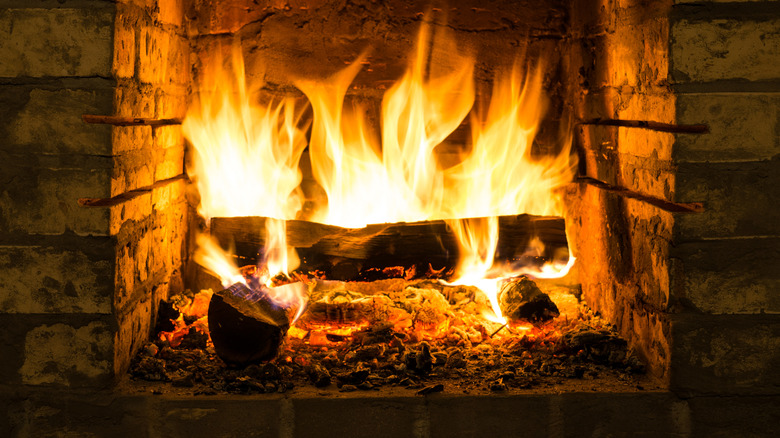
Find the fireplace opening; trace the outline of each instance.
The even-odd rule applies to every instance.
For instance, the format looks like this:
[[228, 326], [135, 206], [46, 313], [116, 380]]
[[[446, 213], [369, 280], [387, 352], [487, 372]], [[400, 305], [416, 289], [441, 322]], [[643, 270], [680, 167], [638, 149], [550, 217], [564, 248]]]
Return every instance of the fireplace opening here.
[[[336, 387], [343, 391], [399, 386], [424, 392], [454, 386], [466, 391], [496, 391], [557, 385], [563, 378], [631, 389], [649, 385], [643, 352], [629, 345], [611, 322], [590, 310], [582, 298], [575, 256], [567, 238], [567, 189], [576, 179], [578, 154], [572, 148], [576, 104], [567, 70], [570, 37], [565, 4], [549, 5], [527, 18], [521, 14], [532, 2], [517, 10], [476, 8], [465, 4], [420, 10], [407, 4], [373, 6], [371, 13], [332, 2], [272, 12], [252, 6], [222, 23], [232, 31], [193, 37], [192, 95], [181, 129], [190, 147], [186, 165], [199, 222], [191, 227], [191, 290], [163, 301], [153, 341], [140, 350], [129, 370], [135, 380], [162, 381], [203, 392], [271, 393], [296, 386]], [[323, 27], [328, 39], [301, 34], [298, 26]], [[488, 28], [471, 33], [458, 30], [475, 19]], [[345, 15], [338, 20], [324, 19], [340, 7]], [[214, 5], [213, 14], [220, 17], [224, 6]], [[489, 26], [497, 27], [504, 38], [496, 38]], [[377, 38], [376, 26], [383, 26], [383, 39]]]
[[[754, 429], [743, 414], [777, 402], [778, 301], [777, 120], [778, 6], [762, 1], [582, 0], [455, 0], [425, 4], [403, 0], [252, 0], [44, 1], [32, 5], [8, 0], [0, 8], [0, 247], [0, 356], [0, 402], [11, 412], [0, 423], [23, 435], [78, 434], [94, 421], [119, 418], [135, 431], [135, 417], [196, 428], [227, 411], [248, 423], [276, 424], [282, 437], [319, 415], [338, 432], [375, 415], [374, 406], [396, 406], [386, 428], [400, 435], [426, 436], [487, 423], [512, 433], [534, 427], [515, 412], [533, 412], [549, 435], [635, 431], [637, 427], [684, 435], [713, 432], [708, 421], [736, 433]], [[241, 407], [242, 398], [269, 408]]]

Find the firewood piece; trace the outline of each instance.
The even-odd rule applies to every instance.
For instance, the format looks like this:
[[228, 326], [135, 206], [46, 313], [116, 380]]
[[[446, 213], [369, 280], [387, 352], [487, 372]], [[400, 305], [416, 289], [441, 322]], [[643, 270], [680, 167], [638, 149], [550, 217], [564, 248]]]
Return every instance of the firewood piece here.
[[503, 314], [510, 320], [524, 320], [532, 322], [543, 322], [559, 316], [559, 311], [554, 302], [550, 299], [548, 295], [541, 291], [535, 283], [528, 278], [523, 276], [504, 284], [501, 289], [498, 296], [501, 309]]
[[289, 327], [292, 309], [286, 309], [275, 305], [264, 296], [253, 291], [242, 283], [237, 283], [213, 295], [210, 302], [208, 314], [209, 329], [216, 353], [229, 366], [240, 367], [273, 359], [277, 354], [281, 343]]
[[[406, 268], [417, 267], [416, 272], [425, 273], [428, 269], [453, 268], [457, 265], [459, 249], [455, 235], [445, 222], [441, 220], [408, 223], [374, 224], [358, 229], [346, 228], [299, 220], [287, 221], [287, 244], [296, 248], [304, 270], [322, 270], [330, 279], [347, 280], [359, 278], [356, 272], [364, 272], [372, 268], [382, 269], [399, 266]], [[499, 242], [495, 260], [515, 260], [524, 255], [532, 238], [537, 237], [545, 244], [545, 252], [538, 257], [524, 257], [530, 263], [541, 264], [554, 258], [556, 250], [567, 247], [564, 219], [560, 218], [525, 215], [499, 217]], [[262, 248], [266, 242], [265, 217], [231, 217], [227, 218], [213, 218], [211, 222], [211, 233], [224, 246], [234, 245], [237, 257], [248, 264], [257, 260], [258, 248]], [[333, 273], [349, 276], [339, 278]]]

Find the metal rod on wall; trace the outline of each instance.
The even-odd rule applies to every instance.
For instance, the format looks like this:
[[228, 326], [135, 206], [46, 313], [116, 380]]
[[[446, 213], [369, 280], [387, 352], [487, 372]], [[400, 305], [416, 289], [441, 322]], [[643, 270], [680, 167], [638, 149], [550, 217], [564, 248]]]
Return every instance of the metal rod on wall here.
[[157, 119], [153, 118], [130, 117], [99, 115], [93, 115], [83, 114], [82, 119], [85, 123], [94, 124], [106, 124], [116, 126], [164, 126], [181, 125], [184, 119], [178, 118]]
[[183, 180], [189, 177], [185, 174], [181, 174], [174, 177], [158, 181], [148, 186], [141, 187], [137, 189], [131, 190], [109, 198], [78, 198], [78, 204], [83, 207], [110, 207], [118, 205], [140, 196], [151, 192], [155, 189], [165, 186], [179, 180]]
[[700, 213], [706, 211], [702, 202], [682, 203], [672, 202], [659, 198], [639, 193], [626, 188], [609, 184], [593, 178], [580, 176], [574, 180], [575, 182], [587, 184], [608, 192], [616, 194], [621, 197], [633, 199], [652, 205], [666, 211], [674, 213]]
[[670, 124], [651, 121], [594, 118], [589, 120], [580, 121], [578, 125], [587, 125], [610, 126], [645, 129], [662, 132], [677, 133], [702, 134], [710, 132], [708, 124]]

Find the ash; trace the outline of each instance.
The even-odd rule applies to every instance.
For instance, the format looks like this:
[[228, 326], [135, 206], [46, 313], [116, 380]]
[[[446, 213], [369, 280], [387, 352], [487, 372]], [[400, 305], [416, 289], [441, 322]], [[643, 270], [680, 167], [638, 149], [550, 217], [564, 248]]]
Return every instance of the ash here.
[[379, 390], [384, 387], [401, 387], [422, 395], [445, 390], [463, 392], [496, 392], [550, 388], [569, 383], [616, 379], [641, 389], [639, 376], [644, 373], [644, 366], [611, 327], [579, 301], [570, 286], [538, 285], [561, 310], [556, 318], [543, 322], [514, 321], [505, 325], [490, 322], [481, 317], [489, 305], [483, 294], [474, 288], [445, 286], [435, 281], [410, 282], [400, 278], [361, 283], [333, 283], [313, 288], [309, 309], [289, 331], [275, 359], [239, 369], [228, 367], [216, 354], [208, 334], [207, 314], [210, 291], [173, 297], [162, 305], [155, 339], [144, 346], [133, 361], [129, 373], [133, 382], [156, 382], [154, 393], [185, 389], [195, 394], [261, 394], [285, 392], [307, 386], [344, 392]]

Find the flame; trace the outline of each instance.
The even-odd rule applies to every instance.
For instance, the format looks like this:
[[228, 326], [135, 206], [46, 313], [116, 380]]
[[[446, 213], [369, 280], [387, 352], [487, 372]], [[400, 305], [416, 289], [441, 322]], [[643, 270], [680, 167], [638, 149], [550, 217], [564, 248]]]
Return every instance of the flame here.
[[267, 286], [271, 286], [271, 279], [278, 274], [283, 274], [287, 275], [299, 265], [299, 261], [295, 249], [286, 245], [286, 222], [282, 220], [267, 218], [265, 222], [266, 234], [266, 240], [263, 257], [260, 264], [266, 266], [267, 277], [264, 281]]
[[[328, 205], [314, 216], [315, 221], [347, 227], [362, 227], [370, 223], [416, 221], [449, 217], [445, 202], [452, 194], [447, 192], [445, 173], [439, 168], [434, 149], [464, 121], [474, 103], [473, 59], [453, 54], [457, 66], [452, 73], [426, 77], [425, 70], [430, 53], [431, 32], [425, 24], [419, 35], [414, 61], [403, 77], [387, 91], [382, 103], [381, 145], [364, 120], [365, 109], [356, 105], [349, 111], [344, 110], [345, 95], [365, 59], [365, 54], [344, 70], [325, 81], [300, 80], [295, 83], [311, 101], [314, 114], [310, 150], [314, 177], [327, 193]], [[440, 29], [436, 40], [447, 46], [454, 46], [454, 41]]]
[[199, 234], [196, 238], [197, 249], [194, 254], [194, 261], [208, 270], [211, 274], [220, 279], [222, 286], [226, 288], [232, 285], [240, 282], [246, 284], [246, 280], [230, 257], [219, 245], [214, 239], [205, 234]]
[[[197, 247], [194, 257], [195, 262], [201, 265], [221, 280], [222, 286], [226, 288], [237, 283], [242, 283], [255, 292], [259, 292], [277, 306], [288, 308], [296, 308], [296, 313], [292, 320], [291, 325], [299, 318], [305, 308], [308, 297], [307, 292], [308, 286], [300, 282], [292, 283], [271, 288], [271, 277], [267, 272], [275, 272], [277, 271], [268, 271], [258, 279], [262, 284], [249, 283], [226, 251], [222, 249], [213, 238], [205, 234], [198, 234], [197, 239]], [[273, 254], [266, 254], [268, 262], [267, 267], [275, 266], [282, 270], [287, 268], [281, 263], [286, 263], [287, 251], [282, 251], [285, 255], [278, 258]], [[272, 221], [276, 224], [269, 227], [282, 227], [280, 232], [284, 232], [284, 221]]]
[[[201, 92], [191, 107], [183, 124], [184, 133], [193, 145], [194, 155], [188, 173], [196, 184], [200, 195], [199, 213], [207, 218], [257, 215], [266, 216], [266, 241], [262, 263], [267, 274], [262, 280], [270, 288], [273, 276], [279, 273], [287, 274], [299, 264], [294, 250], [286, 245], [286, 219], [293, 219], [302, 208], [303, 198], [299, 185], [302, 177], [299, 162], [306, 145], [304, 127], [300, 127], [300, 112], [296, 113], [294, 99], [287, 98], [278, 103], [263, 104], [255, 102], [245, 79], [245, 69], [238, 42], [232, 46], [230, 58], [226, 65], [216, 64], [212, 71], [205, 71], [201, 80]], [[240, 282], [246, 283], [235, 264], [219, 245], [205, 235], [199, 235], [196, 242], [198, 246], [194, 260], [220, 278], [224, 287]], [[292, 298], [280, 296], [270, 298], [278, 303], [288, 303]]]
[[278, 103], [260, 104], [255, 101], [245, 79], [244, 63], [238, 43], [232, 46], [231, 58], [226, 66], [216, 64], [213, 71], [204, 72], [201, 82], [201, 92], [195, 98], [183, 123], [183, 133], [193, 145], [192, 165], [188, 167], [188, 173], [197, 186], [200, 196], [199, 213], [205, 217], [262, 216], [284, 219], [293, 219], [302, 206], [302, 195], [299, 186], [302, 177], [298, 165], [306, 143], [304, 131], [299, 127], [300, 113], [296, 114], [294, 99], [288, 98]]
[[[311, 103], [313, 115], [309, 153], [313, 176], [327, 194], [327, 204], [315, 206], [311, 220], [344, 227], [362, 227], [366, 224], [445, 219], [459, 240], [461, 257], [453, 283], [478, 286], [489, 298], [493, 314], [485, 317], [505, 324], [497, 299], [498, 286], [504, 279], [528, 272], [528, 267], [494, 266], [495, 250], [498, 239], [498, 216], [522, 213], [560, 216], [563, 212], [559, 188], [571, 181], [570, 140], [564, 140], [557, 155], [532, 157], [532, 145], [546, 108], [541, 65], [521, 69], [520, 63], [496, 76], [486, 111], [475, 108], [474, 57], [458, 49], [451, 31], [444, 26], [422, 25], [408, 70], [383, 96], [378, 133], [365, 116], [367, 109], [347, 100], [347, 94], [367, 57], [365, 53], [346, 68], [327, 79], [299, 79], [294, 82]], [[284, 219], [293, 219], [302, 209], [301, 173], [297, 168], [306, 142], [294, 102], [288, 99], [274, 106], [257, 103], [247, 88], [239, 49], [233, 48], [232, 77], [219, 69], [209, 76], [219, 78], [215, 93], [202, 93], [184, 124], [184, 131], [196, 150], [191, 171], [201, 193], [200, 213], [207, 217], [256, 215], [280, 219], [267, 221], [267, 243], [263, 262], [270, 272], [286, 272], [298, 262], [285, 245]], [[472, 136], [458, 162], [449, 167], [442, 166], [437, 149], [468, 118]], [[539, 276], [563, 276], [575, 259], [569, 256], [565, 267], [559, 263], [535, 270]]]

